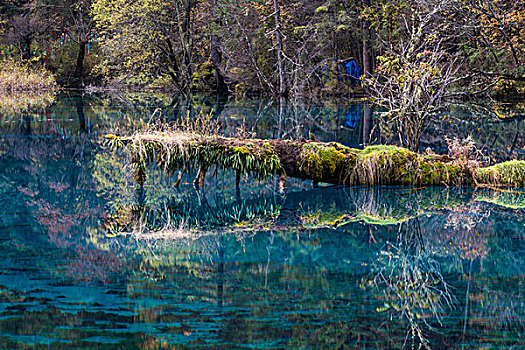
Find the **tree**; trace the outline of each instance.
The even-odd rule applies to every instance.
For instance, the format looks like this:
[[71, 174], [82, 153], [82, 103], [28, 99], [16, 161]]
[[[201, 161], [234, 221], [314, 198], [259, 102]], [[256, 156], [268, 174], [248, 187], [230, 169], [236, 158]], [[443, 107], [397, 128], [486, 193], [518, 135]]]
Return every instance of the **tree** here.
[[512, 1], [496, 0], [475, 0], [473, 1], [462, 1], [461, 4], [469, 17], [464, 26], [469, 25], [475, 33], [474, 40], [470, 42], [474, 45], [473, 49], [472, 60], [476, 67], [485, 74], [497, 79], [502, 79], [512, 81], [525, 81], [525, 43], [522, 39], [525, 35], [525, 1], [521, 0]]
[[228, 77], [232, 89], [241, 94], [256, 91], [268, 91], [274, 94], [278, 93], [278, 82], [274, 79], [277, 75], [274, 68], [275, 58], [271, 51], [273, 44], [271, 40], [266, 34], [271, 31], [271, 22], [276, 18], [272, 14], [270, 3], [264, 3], [242, 0], [235, 0], [222, 2], [221, 13], [224, 24], [218, 28], [223, 39], [224, 64], [227, 68], [224, 73]]
[[195, 68], [196, 48], [194, 41], [198, 23], [195, 15], [197, 3], [195, 0], [181, 0], [163, 1], [157, 0], [139, 1], [117, 0], [95, 0], [92, 7], [93, 13], [99, 29], [102, 35], [101, 45], [106, 57], [101, 67], [107, 75], [129, 80], [136, 84], [144, 85], [159, 76], [168, 76], [179, 91], [188, 92], [191, 87], [191, 79]]
[[[24, 58], [31, 58], [31, 48], [37, 45], [50, 47], [60, 34], [67, 33], [76, 44], [74, 67], [61, 74], [75, 77], [74, 83], [84, 81], [86, 47], [96, 31], [103, 59], [96, 68], [110, 80], [141, 87], [171, 85], [185, 94], [193, 90], [234, 90], [240, 94], [264, 92], [276, 95], [347, 94], [362, 88], [343, 78], [341, 64], [355, 59], [365, 76], [370, 76], [378, 66], [378, 57], [391, 58], [407, 50], [409, 41], [420, 41], [412, 51], [414, 56], [426, 51], [445, 53], [438, 60], [440, 65], [461, 62], [458, 74], [483, 76], [498, 83], [497, 88], [518, 91], [525, 80], [525, 41], [525, 0], [510, 1], [500, 0], [314, 0], [310, 1], [290, 0], [257, 1], [237, 0], [143, 0], [7, 0], [0, 4], [0, 34], [3, 40], [18, 46]], [[418, 25], [424, 19], [426, 27]]]
[[7, 42], [15, 44], [18, 48], [22, 58], [28, 60], [31, 58], [31, 50], [33, 42], [53, 27], [56, 23], [53, 16], [49, 13], [48, 8], [43, 5], [40, 1], [14, 0], [10, 0], [1, 6], [0, 11], [5, 18], [4, 23], [0, 23], [4, 25], [5, 29]]
[[87, 46], [94, 33], [95, 23], [91, 15], [91, 0], [85, 0], [75, 1], [71, 0], [66, 2], [62, 1], [55, 5], [56, 12], [62, 19], [62, 28], [78, 45], [78, 50], [76, 59], [75, 68], [73, 75], [75, 79], [74, 84], [83, 84], [84, 76], [84, 59], [86, 55]]
[[447, 38], [434, 24], [439, 22], [452, 1], [446, 0], [415, 0], [407, 13], [401, 14], [403, 26], [396, 43], [391, 36], [388, 41], [383, 40], [384, 44], [388, 43], [383, 56], [378, 56], [379, 66], [373, 75], [365, 80], [366, 88], [373, 102], [387, 110], [384, 114], [388, 122], [395, 122], [401, 145], [415, 151], [419, 151], [421, 136], [430, 118], [454, 104], [460, 99], [478, 92], [483, 92], [489, 86], [475, 80], [476, 76], [467, 72], [465, 62], [459, 53], [455, 53], [448, 47]]
[[[78, 1], [68, 0], [64, 1], [54, 0], [44, 0], [22, 1], [12, 0], [2, 6], [0, 10], [6, 17], [4, 28], [6, 41], [18, 46], [23, 59], [36, 58], [32, 49], [37, 46], [44, 49], [38, 55], [37, 62], [47, 50], [46, 61], [49, 61], [51, 51], [55, 57], [60, 56], [58, 67], [52, 61], [50, 69], [54, 71], [63, 71], [61, 81], [77, 86], [83, 83], [84, 75], [84, 59], [87, 53], [87, 45], [94, 35], [94, 23], [90, 14], [91, 0], [82, 0]], [[68, 54], [59, 55], [57, 41], [66, 33], [71, 41], [78, 44], [72, 69], [69, 69], [69, 59], [62, 60]], [[69, 81], [72, 74], [74, 81]]]
[[345, 2], [323, 1], [311, 3], [312, 8], [306, 8], [290, 10], [294, 15], [291, 21], [294, 27], [292, 33], [287, 33], [288, 40], [287, 45], [288, 53], [293, 63], [291, 72], [292, 90], [297, 94], [304, 94], [320, 86], [322, 92], [329, 92], [346, 93], [348, 88], [341, 77], [339, 64], [353, 58], [362, 66], [362, 60], [364, 56], [362, 52], [362, 25], [359, 15], [361, 8], [358, 1]]
[[219, 38], [217, 34], [217, 29], [220, 25], [220, 21], [218, 13], [218, 0], [213, 0], [211, 6], [212, 26], [210, 29], [211, 36], [210, 39], [210, 47], [211, 59], [215, 74], [215, 87], [218, 92], [223, 93], [227, 92], [228, 88], [225, 83], [224, 78], [219, 68], [222, 61], [223, 51], [221, 47]]
[[283, 96], [287, 94], [287, 86], [285, 73], [284, 69], [283, 44], [281, 28], [281, 17], [279, 5], [278, 0], [273, 0], [274, 9], [275, 25], [274, 33], [275, 33], [276, 42], [275, 46], [277, 53], [277, 60], [279, 79], [279, 95]]

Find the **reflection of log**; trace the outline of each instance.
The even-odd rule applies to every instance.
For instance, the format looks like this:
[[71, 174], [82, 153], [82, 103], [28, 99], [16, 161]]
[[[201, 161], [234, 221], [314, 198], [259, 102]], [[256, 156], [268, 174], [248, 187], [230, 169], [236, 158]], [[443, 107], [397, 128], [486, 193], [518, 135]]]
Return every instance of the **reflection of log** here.
[[136, 180], [141, 185], [145, 180], [145, 169], [150, 163], [155, 163], [171, 174], [180, 169], [200, 169], [194, 183], [203, 186], [205, 170], [213, 166], [222, 169], [232, 169], [240, 173], [252, 173], [259, 177], [282, 174], [293, 177], [335, 184], [358, 185], [456, 185], [491, 184], [518, 186], [525, 186], [525, 161], [513, 161], [486, 168], [465, 168], [453, 162], [443, 162], [431, 156], [424, 156], [396, 146], [369, 146], [363, 150], [353, 149], [334, 142], [328, 143], [313, 141], [306, 141], [239, 139], [216, 136], [205, 136], [185, 133], [165, 132], [137, 133], [130, 137], [106, 136], [114, 148], [125, 148], [130, 152]]
[[[130, 234], [147, 239], [154, 237], [171, 238], [190, 237], [198, 232], [222, 231], [247, 232], [273, 230], [283, 230], [297, 232], [314, 229], [335, 229], [358, 222], [378, 226], [398, 225], [418, 217], [441, 216], [441, 220], [448, 220], [444, 212], [453, 213], [477, 213], [475, 217], [482, 217], [481, 213], [490, 213], [492, 206], [475, 203], [493, 198], [500, 200], [500, 196], [507, 196], [512, 194], [486, 189], [467, 193], [453, 189], [430, 187], [415, 192], [405, 188], [386, 190], [379, 188], [347, 187], [331, 187], [289, 193], [285, 196], [272, 195], [246, 199], [232, 198], [209, 203], [203, 199], [206, 189], [196, 192], [201, 198], [192, 195], [193, 191], [177, 192], [176, 196], [160, 201], [154, 191], [138, 191], [139, 205], [116, 206], [105, 220], [103, 225], [109, 236]], [[525, 199], [513, 201], [513, 207], [518, 206], [525, 207]], [[156, 200], [150, 201], [141, 198], [147, 194]]]
[[494, 188], [493, 190], [485, 192], [481, 192], [476, 198], [477, 201], [491, 203], [505, 208], [518, 210], [521, 209], [525, 209], [525, 192], [519, 191], [514, 191]]

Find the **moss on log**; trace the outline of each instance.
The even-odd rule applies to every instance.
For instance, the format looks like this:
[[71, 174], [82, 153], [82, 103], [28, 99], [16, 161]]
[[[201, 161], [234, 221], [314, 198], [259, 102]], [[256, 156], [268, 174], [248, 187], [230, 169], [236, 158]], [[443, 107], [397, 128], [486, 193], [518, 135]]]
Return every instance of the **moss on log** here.
[[525, 161], [512, 160], [484, 168], [477, 168], [475, 172], [475, 176], [478, 182], [479, 183], [498, 186], [501, 185], [515, 187], [525, 187]]
[[356, 185], [411, 185], [416, 186], [439, 185], [494, 185], [525, 186], [525, 161], [511, 161], [484, 168], [474, 168], [464, 167], [457, 162], [441, 162], [438, 156], [423, 155], [395, 146], [370, 146], [362, 150], [347, 147], [333, 142], [244, 139], [200, 135], [181, 132], [144, 132], [128, 137], [108, 135], [106, 137], [114, 149], [124, 148], [130, 153], [136, 183], [143, 184], [146, 178], [146, 168], [154, 163], [170, 174], [182, 171], [199, 170], [195, 185], [203, 184], [206, 170], [212, 167], [235, 170], [237, 174], [251, 174], [261, 178], [272, 175], [288, 176], [333, 184]]

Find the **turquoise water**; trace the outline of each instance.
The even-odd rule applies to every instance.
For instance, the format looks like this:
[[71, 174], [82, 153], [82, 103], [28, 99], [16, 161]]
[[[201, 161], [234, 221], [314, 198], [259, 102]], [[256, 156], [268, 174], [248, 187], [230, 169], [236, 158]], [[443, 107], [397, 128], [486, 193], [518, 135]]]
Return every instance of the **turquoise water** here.
[[[276, 193], [274, 181], [243, 179], [239, 193], [233, 189], [231, 173], [218, 173], [200, 192], [189, 186], [190, 176], [178, 190], [172, 186], [174, 180], [154, 171], [142, 191], [134, 186], [126, 171], [126, 155], [110, 153], [103, 145], [102, 136], [109, 132], [126, 132], [141, 120], [147, 122], [154, 108], [162, 107], [162, 118], [168, 120], [188, 109], [169, 100], [93, 96], [82, 99], [60, 97], [46, 107], [2, 114], [0, 149], [0, 348], [24, 348], [161, 349], [166, 348], [279, 349], [283, 348], [436, 349], [513, 349], [524, 348], [525, 194], [523, 189], [508, 191], [465, 188], [350, 188], [327, 186], [313, 189], [309, 182], [291, 181], [284, 197]], [[266, 138], [299, 127], [299, 133], [353, 145], [363, 144], [363, 115], [351, 129], [339, 113], [347, 105], [325, 106], [304, 104], [304, 110], [326, 109], [319, 124], [307, 123], [308, 116], [286, 112], [281, 124], [275, 112], [256, 113], [263, 101], [230, 101], [216, 113], [216, 102], [200, 103], [190, 108], [216, 114], [226, 128], [241, 125]], [[491, 149], [497, 157], [518, 156], [521, 139], [519, 118], [500, 123], [469, 119], [451, 126], [439, 121], [441, 128], [472, 129], [472, 125], [483, 127], [477, 141], [492, 140], [491, 133], [499, 135]], [[517, 133], [516, 139], [502, 136]]]

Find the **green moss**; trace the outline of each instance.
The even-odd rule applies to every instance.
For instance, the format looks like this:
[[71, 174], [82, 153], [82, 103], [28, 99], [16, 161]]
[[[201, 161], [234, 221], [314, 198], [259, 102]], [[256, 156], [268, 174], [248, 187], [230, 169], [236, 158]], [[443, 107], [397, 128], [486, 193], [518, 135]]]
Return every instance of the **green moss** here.
[[432, 161], [425, 159], [420, 163], [421, 179], [421, 183], [428, 185], [448, 185], [453, 184], [457, 185], [464, 184], [472, 184], [472, 179], [466, 175], [460, 167], [452, 164], [436, 161]]
[[341, 172], [348, 167], [348, 163], [355, 159], [355, 157], [358, 151], [336, 143], [330, 143], [326, 144], [318, 143], [307, 143], [302, 148], [300, 169], [312, 176], [315, 180], [320, 180], [326, 177], [332, 177], [342, 175]]
[[387, 184], [410, 185], [420, 186], [421, 185], [442, 185], [471, 183], [472, 179], [457, 165], [435, 161], [421, 155], [400, 147], [379, 145], [381, 146], [370, 146], [364, 149], [359, 155], [356, 166], [353, 169], [353, 183], [366, 185]]
[[385, 183], [394, 184], [408, 184], [406, 185], [418, 184], [420, 172], [419, 166], [420, 160], [418, 155], [408, 150], [393, 146], [371, 146], [366, 148], [359, 154], [356, 165], [352, 168], [352, 181], [356, 184], [373, 185]]
[[496, 185], [501, 185], [517, 187], [525, 187], [525, 161], [512, 160], [507, 162], [501, 163], [485, 168], [477, 168], [476, 173], [477, 181], [480, 183]]
[[407, 151], [412, 153], [414, 152], [409, 151], [406, 149], [400, 147], [389, 145], [375, 145], [371, 146], [368, 146], [361, 151], [360, 155], [364, 156], [370, 154], [383, 153], [387, 152], [402, 151]]

